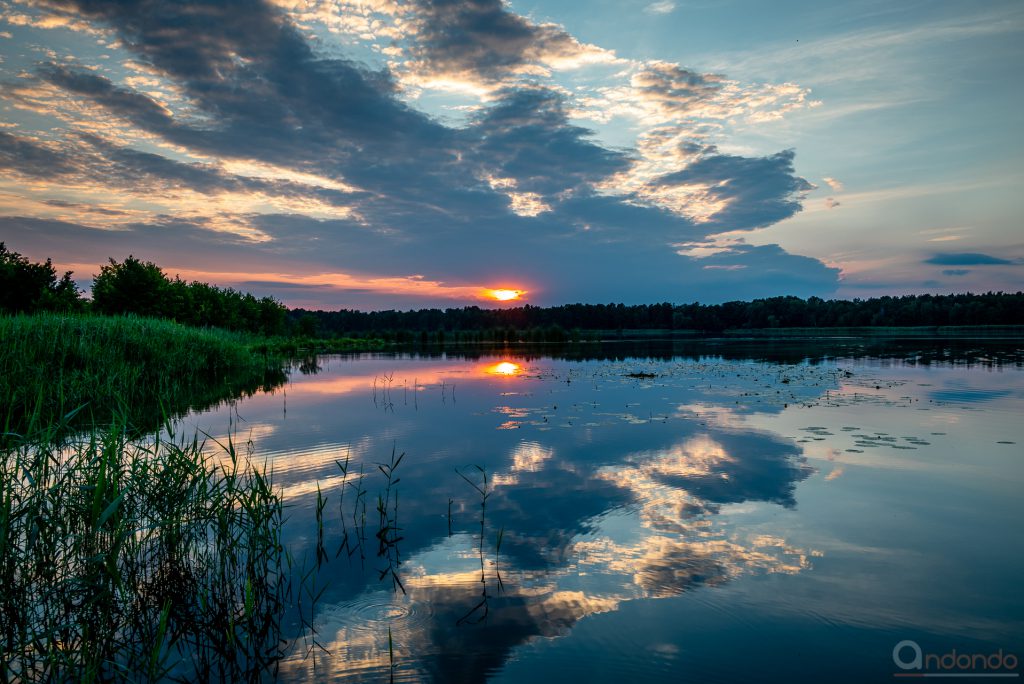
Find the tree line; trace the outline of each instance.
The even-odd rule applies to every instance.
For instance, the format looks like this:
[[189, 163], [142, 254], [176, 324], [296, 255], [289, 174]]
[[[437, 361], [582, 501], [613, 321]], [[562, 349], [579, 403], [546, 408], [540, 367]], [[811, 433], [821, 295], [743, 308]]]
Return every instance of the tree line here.
[[457, 308], [367, 312], [351, 310], [327, 311], [289, 310], [289, 316], [311, 334], [397, 334], [402, 331], [453, 332], [519, 330], [541, 331], [542, 341], [559, 337], [557, 330], [678, 330], [717, 332], [733, 329], [857, 327], [868, 326], [900, 327], [915, 326], [1024, 325], [1024, 293], [989, 293], [984, 294], [913, 295], [847, 300], [785, 296], [708, 305], [697, 303], [678, 305], [663, 303], [644, 305], [605, 304], [573, 304], [551, 307], [525, 306], [500, 309], [485, 309], [475, 306]]
[[214, 327], [269, 335], [296, 334], [311, 337], [374, 336], [401, 342], [433, 340], [440, 341], [445, 333], [475, 333], [460, 339], [483, 341], [527, 340], [541, 342], [558, 342], [575, 338], [574, 330], [681, 330], [716, 333], [729, 329], [937, 326], [1024, 325], [1024, 293], [1003, 293], [893, 296], [847, 300], [785, 296], [717, 304], [571, 304], [551, 307], [525, 306], [497, 309], [468, 306], [463, 308], [373, 311], [288, 309], [279, 301], [205, 283], [168, 277], [158, 265], [130, 256], [120, 263], [111, 258], [95, 277], [90, 300], [84, 299], [68, 271], [59, 277], [50, 260], [35, 264], [0, 242], [0, 313], [31, 313], [39, 311], [92, 312], [102, 314], [131, 314], [168, 319], [189, 325]]
[[90, 312], [108, 315], [127, 314], [166, 319], [197, 327], [211, 327], [269, 335], [285, 333], [288, 320], [285, 306], [271, 297], [258, 298], [251, 294], [196, 281], [186, 282], [178, 277], [170, 278], [155, 264], [129, 256], [120, 263], [111, 258], [94, 279], [91, 301], [84, 298], [67, 271], [59, 279], [50, 259], [43, 263], [34, 263], [0, 242], [0, 312], [9, 313], [64, 312]]

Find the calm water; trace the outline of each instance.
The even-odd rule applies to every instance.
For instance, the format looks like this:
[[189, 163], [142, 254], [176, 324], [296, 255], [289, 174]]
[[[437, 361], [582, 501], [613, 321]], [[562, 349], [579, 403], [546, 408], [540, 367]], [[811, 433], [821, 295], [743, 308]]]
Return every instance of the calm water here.
[[[298, 559], [315, 560], [317, 483], [324, 499], [326, 554], [315, 584], [325, 592], [312, 607], [319, 649], [304, 636], [282, 668], [283, 679], [388, 681], [422, 681], [808, 681], [894, 681], [893, 673], [958, 672], [964, 670], [900, 670], [892, 658], [897, 642], [912, 639], [924, 655], [1024, 654], [1024, 450], [1024, 379], [1019, 348], [992, 346], [928, 347], [910, 347], [729, 347], [689, 350], [686, 356], [620, 347], [603, 359], [563, 359], [522, 355], [321, 357], [317, 368], [296, 369], [286, 388], [186, 420], [213, 435], [250, 439], [255, 458], [269, 460], [289, 506], [287, 536]], [[401, 540], [380, 550], [377, 499], [387, 484], [377, 464], [387, 462], [404, 455], [394, 472]], [[356, 544], [365, 501], [365, 541]], [[914, 647], [905, 645], [898, 656], [909, 664]], [[481, 525], [483, 472], [488, 496]], [[350, 462], [345, 487], [338, 461]], [[362, 465], [362, 497], [355, 485]]]

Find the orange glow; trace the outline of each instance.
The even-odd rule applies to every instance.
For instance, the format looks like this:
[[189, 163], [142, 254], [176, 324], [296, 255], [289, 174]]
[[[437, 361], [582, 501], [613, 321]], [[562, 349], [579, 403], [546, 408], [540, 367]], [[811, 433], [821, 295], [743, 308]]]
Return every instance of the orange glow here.
[[526, 292], [522, 290], [512, 289], [493, 289], [487, 291], [487, 295], [490, 297], [500, 301], [508, 301], [521, 298]]
[[504, 361], [488, 367], [487, 366], [486, 371], [488, 374], [505, 376], [514, 376], [522, 373], [522, 367], [518, 364], [512, 362]]
[[[219, 285], [245, 289], [245, 283], [251, 280], [259, 280], [284, 286], [295, 285], [325, 286], [342, 290], [350, 289], [385, 294], [407, 295], [415, 297], [433, 297], [458, 300], [494, 299], [493, 290], [483, 289], [478, 285], [450, 285], [440, 280], [430, 280], [418, 275], [396, 276], [377, 276], [336, 272], [332, 273], [288, 273], [265, 271], [240, 272], [234, 271], [204, 271], [169, 265], [164, 270], [188, 280], [194, 279]], [[61, 262], [56, 265], [62, 269], [85, 273], [98, 273], [103, 263], [81, 263]], [[0, 193], [0, 215], [5, 210]], [[524, 295], [526, 291], [514, 291]]]

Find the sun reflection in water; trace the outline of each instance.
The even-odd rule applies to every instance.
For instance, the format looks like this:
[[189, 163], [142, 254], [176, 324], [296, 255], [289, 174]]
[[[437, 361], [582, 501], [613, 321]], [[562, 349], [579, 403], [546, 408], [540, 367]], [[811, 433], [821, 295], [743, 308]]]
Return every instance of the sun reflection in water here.
[[485, 369], [487, 374], [503, 376], [515, 376], [522, 373], [522, 367], [518, 364], [508, 361], [503, 361], [489, 366]]

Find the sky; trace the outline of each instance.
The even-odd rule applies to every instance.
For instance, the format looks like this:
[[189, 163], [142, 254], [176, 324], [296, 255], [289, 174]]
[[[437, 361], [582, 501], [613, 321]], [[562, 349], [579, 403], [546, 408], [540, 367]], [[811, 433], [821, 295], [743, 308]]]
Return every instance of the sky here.
[[716, 302], [782, 295], [852, 298], [893, 294], [1024, 290], [1024, 4], [1016, 0], [806, 2], [793, 0], [513, 0], [138, 0], [0, 0], [0, 242], [34, 260], [49, 258], [86, 288], [104, 263], [130, 255], [159, 264], [169, 274], [275, 297], [291, 307], [375, 309], [501, 305], [494, 290], [508, 290], [509, 304]]

